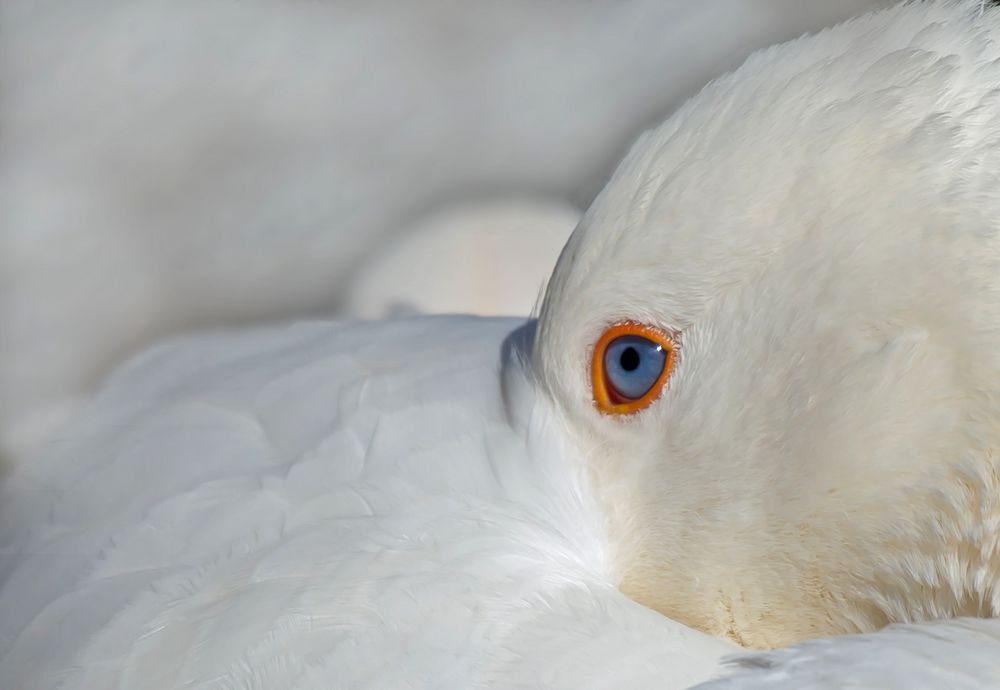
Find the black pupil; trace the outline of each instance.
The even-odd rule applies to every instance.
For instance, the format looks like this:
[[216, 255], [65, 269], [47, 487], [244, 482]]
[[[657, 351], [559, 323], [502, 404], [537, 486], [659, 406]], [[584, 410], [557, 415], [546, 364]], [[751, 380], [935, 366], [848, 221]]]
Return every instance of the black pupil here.
[[628, 347], [620, 354], [620, 363], [623, 369], [630, 372], [638, 368], [640, 361], [640, 355], [634, 347]]

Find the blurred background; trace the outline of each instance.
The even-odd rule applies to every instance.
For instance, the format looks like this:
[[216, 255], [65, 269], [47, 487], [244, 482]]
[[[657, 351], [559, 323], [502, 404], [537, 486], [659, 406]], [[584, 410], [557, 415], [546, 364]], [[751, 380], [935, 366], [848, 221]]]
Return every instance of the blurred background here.
[[194, 330], [306, 317], [370, 318], [428, 312], [528, 315], [566, 237], [638, 132], [658, 122], [713, 77], [737, 65], [752, 51], [888, 3], [883, 0], [0, 0], [0, 464], [31, 456], [122, 359], [156, 340]]

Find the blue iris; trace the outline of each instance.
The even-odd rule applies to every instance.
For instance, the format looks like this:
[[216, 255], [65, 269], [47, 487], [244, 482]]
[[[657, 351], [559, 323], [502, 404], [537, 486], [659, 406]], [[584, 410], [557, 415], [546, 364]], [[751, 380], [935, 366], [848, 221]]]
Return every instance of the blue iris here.
[[615, 339], [605, 348], [604, 363], [607, 380], [617, 394], [624, 398], [631, 400], [639, 399], [653, 387], [663, 371], [667, 361], [667, 353], [660, 344], [640, 336], [626, 335]]

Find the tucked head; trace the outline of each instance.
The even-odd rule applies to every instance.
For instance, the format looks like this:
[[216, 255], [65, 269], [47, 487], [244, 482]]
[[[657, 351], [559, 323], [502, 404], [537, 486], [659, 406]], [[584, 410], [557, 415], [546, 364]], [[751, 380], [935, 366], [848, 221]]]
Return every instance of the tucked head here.
[[1000, 273], [1000, 45], [1000, 14], [971, 2], [926, 2], [900, 6], [755, 55], [735, 73], [709, 86], [663, 125], [641, 138], [587, 214], [564, 251], [545, 296], [533, 364], [587, 460], [606, 509], [624, 591], [641, 602], [697, 627], [756, 647], [825, 634], [874, 629], [889, 622], [959, 615], [1000, 615]]

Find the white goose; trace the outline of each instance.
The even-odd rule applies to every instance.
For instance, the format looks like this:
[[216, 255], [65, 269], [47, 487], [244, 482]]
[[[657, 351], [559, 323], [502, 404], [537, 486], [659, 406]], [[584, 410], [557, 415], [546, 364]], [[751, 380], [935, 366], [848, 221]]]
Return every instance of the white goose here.
[[[721, 676], [712, 688], [1000, 688], [1000, 564], [1000, 439], [995, 418], [1000, 382], [1000, 13], [971, 2], [909, 3], [760, 54], [701, 94], [636, 146], [574, 233], [553, 275], [538, 323], [449, 317], [366, 324], [313, 324], [197, 337], [160, 346], [126, 365], [43, 458], [15, 470], [0, 492], [0, 687], [14, 689], [327, 688], [681, 688]], [[736, 642], [753, 647], [794, 646], [724, 665]], [[945, 624], [920, 621], [978, 615]], [[885, 623], [917, 621], [876, 633]]]

